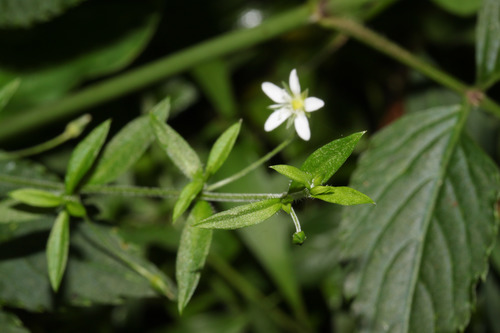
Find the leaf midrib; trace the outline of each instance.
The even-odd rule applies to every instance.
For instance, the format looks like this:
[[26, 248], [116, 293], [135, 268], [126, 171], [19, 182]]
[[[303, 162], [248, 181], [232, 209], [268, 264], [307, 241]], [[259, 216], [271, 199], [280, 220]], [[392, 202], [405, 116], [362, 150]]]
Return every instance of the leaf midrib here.
[[412, 309], [411, 305], [413, 303], [417, 284], [421, 269], [423, 253], [425, 246], [429, 229], [436, 206], [437, 200], [445, 182], [444, 182], [446, 171], [448, 170], [449, 164], [460, 139], [470, 109], [469, 105], [463, 104], [459, 113], [459, 118], [454, 128], [447, 146], [444, 152], [438, 178], [436, 179], [426, 216], [424, 220], [424, 238], [419, 248], [415, 266], [418, 267], [413, 272], [411, 281], [409, 285], [411, 289], [408, 295], [412, 296], [409, 298], [405, 308], [407, 309], [404, 319], [405, 328], [404, 332], [408, 332]]

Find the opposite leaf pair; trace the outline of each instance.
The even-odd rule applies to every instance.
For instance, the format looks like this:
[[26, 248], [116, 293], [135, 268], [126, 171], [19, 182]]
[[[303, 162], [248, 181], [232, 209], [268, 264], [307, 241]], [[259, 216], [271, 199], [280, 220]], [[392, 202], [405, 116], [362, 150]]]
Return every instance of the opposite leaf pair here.
[[313, 152], [306, 160], [300, 169], [287, 165], [278, 165], [270, 167], [292, 180], [287, 193], [276, 198], [272, 198], [236, 207], [204, 219], [194, 225], [201, 228], [216, 229], [235, 229], [250, 226], [264, 221], [282, 209], [287, 213], [292, 215], [297, 231], [294, 235], [294, 242], [301, 244], [306, 237], [300, 229], [300, 225], [291, 205], [294, 200], [305, 198], [316, 198], [327, 202], [345, 205], [353, 205], [369, 203], [375, 203], [367, 196], [349, 187], [339, 187], [323, 186], [343, 164], [351, 154], [364, 132], [360, 132], [341, 139], [335, 140]]
[[172, 161], [191, 181], [181, 192], [173, 210], [173, 221], [175, 222], [187, 209], [196, 197], [202, 190], [208, 178], [217, 172], [226, 160], [233, 147], [241, 127], [241, 121], [228, 128], [216, 141], [211, 149], [205, 169], [203, 171], [203, 166], [197, 154], [179, 134], [167, 124], [161, 121], [153, 114], [151, 114], [151, 123], [158, 141]]
[[[86, 212], [78, 197], [78, 190], [82, 185], [93, 184], [103, 184], [113, 180], [135, 163], [153, 140], [148, 119], [143, 116], [133, 121], [123, 129], [111, 140], [101, 154], [101, 150], [105, 142], [110, 126], [110, 120], [104, 122], [93, 130], [76, 146], [69, 160], [65, 178], [64, 191], [54, 192], [28, 188], [14, 191], [9, 194], [12, 198], [22, 203], [37, 207], [62, 207], [52, 228], [47, 244], [47, 258], [48, 274], [53, 290], [58, 290], [65, 271], [69, 249], [69, 224], [70, 216], [85, 217]], [[169, 100], [166, 99], [156, 105], [151, 112], [164, 120], [169, 112]]]

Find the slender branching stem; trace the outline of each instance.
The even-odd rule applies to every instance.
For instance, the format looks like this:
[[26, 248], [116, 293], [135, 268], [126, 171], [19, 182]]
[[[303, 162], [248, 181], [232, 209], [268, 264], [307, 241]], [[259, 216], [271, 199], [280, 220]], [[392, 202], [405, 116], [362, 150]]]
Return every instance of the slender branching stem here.
[[500, 118], [500, 106], [494, 101], [483, 94], [473, 93], [479, 90], [475, 87], [469, 86], [456, 78], [414, 55], [407, 50], [370, 29], [355, 21], [350, 19], [335, 17], [326, 17], [319, 20], [319, 24], [327, 28], [337, 30], [366, 44], [379, 51], [420, 72], [431, 79], [455, 91], [468, 99], [470, 105], [478, 105], [495, 116]]
[[206, 191], [212, 191], [226, 185], [239, 179], [255, 169], [266, 162], [280, 152], [287, 146], [291, 143], [293, 139], [289, 138], [283, 142], [278, 146], [270, 152], [261, 158], [240, 171], [229, 177], [215, 183], [207, 186]]

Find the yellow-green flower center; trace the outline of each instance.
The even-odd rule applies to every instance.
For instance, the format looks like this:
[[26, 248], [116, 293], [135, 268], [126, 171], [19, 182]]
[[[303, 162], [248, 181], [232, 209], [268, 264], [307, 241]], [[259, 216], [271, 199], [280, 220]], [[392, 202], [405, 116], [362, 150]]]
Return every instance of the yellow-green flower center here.
[[291, 103], [292, 108], [295, 110], [302, 110], [304, 106], [304, 102], [303, 102], [302, 98], [298, 97], [300, 98], [294, 98]]

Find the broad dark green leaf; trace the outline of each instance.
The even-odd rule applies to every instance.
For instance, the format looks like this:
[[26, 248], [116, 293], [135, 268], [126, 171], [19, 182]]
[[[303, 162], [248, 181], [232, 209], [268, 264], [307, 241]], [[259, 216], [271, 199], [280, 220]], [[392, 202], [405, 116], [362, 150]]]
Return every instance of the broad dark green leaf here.
[[26, 329], [21, 322], [18, 317], [11, 313], [0, 311], [0, 328], [2, 329], [2, 333], [29, 333], [29, 330]]
[[232, 89], [233, 85], [231, 81], [230, 74], [227, 63], [220, 59], [215, 59], [196, 66], [193, 70], [194, 76], [200, 85], [203, 91], [215, 108], [222, 115], [228, 118], [234, 117], [236, 110], [236, 103], [234, 93]]
[[18, 88], [20, 83], [20, 79], [15, 79], [8, 83], [4, 85], [4, 86], [0, 88], [0, 111], [5, 107]]
[[482, 0], [433, 0], [433, 2], [451, 13], [463, 16], [475, 14], [477, 12], [481, 5]]
[[154, 114], [150, 114], [150, 118], [153, 130], [160, 145], [166, 152], [172, 161], [189, 179], [193, 179], [198, 174], [202, 173], [202, 165], [197, 154], [181, 136], [173, 129], [168, 125], [158, 119]]
[[[357, 143], [365, 132], [358, 132], [347, 137], [335, 140], [323, 146], [312, 153], [299, 169], [312, 175], [314, 185], [321, 185], [328, 181], [332, 176], [343, 164], [352, 153]], [[304, 187], [302, 185], [294, 181], [290, 186], [290, 192]]]
[[342, 222], [344, 258], [356, 258], [352, 274], [346, 285], [348, 294], [355, 297], [353, 307], [360, 319], [361, 329], [368, 331], [417, 332], [461, 332], [467, 324], [474, 306], [473, 288], [479, 278], [484, 277], [487, 271], [487, 258], [494, 240], [497, 226], [494, 209], [500, 184], [498, 169], [472, 141], [462, 133], [467, 112], [465, 108], [455, 106], [435, 108], [404, 117], [375, 136], [370, 148], [362, 157], [352, 179], [352, 186], [369, 195], [377, 202], [377, 206], [368, 205], [346, 210]]
[[[154, 135], [151, 131], [151, 127], [148, 114], [134, 120], [128, 124], [110, 140], [104, 149], [102, 155], [97, 162], [96, 166], [88, 182], [90, 184], [104, 184], [112, 181], [133, 166], [149, 146], [154, 139]], [[163, 122], [167, 119], [170, 108], [170, 99], [166, 98], [156, 105], [151, 111]]]
[[9, 196], [14, 199], [25, 204], [38, 207], [56, 207], [62, 204], [63, 198], [59, 195], [47, 191], [36, 189], [26, 188], [24, 189], [20, 189], [10, 192]]
[[201, 175], [194, 178], [190, 183], [185, 186], [181, 192], [175, 205], [173, 211], [173, 223], [184, 213], [191, 203], [193, 201], [203, 188], [204, 184], [204, 180]]
[[253, 203], [239, 206], [233, 208], [214, 215], [194, 224], [196, 226], [201, 228], [218, 229], [235, 229], [250, 226], [264, 221], [272, 216], [280, 210], [282, 205], [280, 199], [269, 199]]
[[173, 300], [176, 295], [176, 289], [171, 279], [153, 264], [139, 255], [133, 248], [131, 244], [126, 244], [117, 236], [115, 232], [110, 231], [109, 228], [105, 228], [95, 224], [87, 223], [85, 229], [91, 238], [97, 241], [100, 246], [111, 256], [123, 264], [149, 283], [150, 287], [163, 296]]
[[483, 0], [482, 6], [479, 12], [476, 33], [476, 62], [477, 82], [481, 88], [487, 88], [496, 82], [500, 77], [500, 2], [496, 0]]
[[[140, 297], [152, 297], [158, 295], [152, 285], [160, 280], [172, 286], [172, 296], [175, 290], [165, 275], [142, 257], [133, 246], [120, 240], [112, 228], [97, 226], [90, 228], [88, 224], [76, 221], [71, 228], [71, 247], [63, 283], [60, 288], [58, 296], [63, 304], [82, 306], [88, 306], [94, 304], [122, 304], [125, 298]], [[47, 272], [47, 261], [45, 249], [50, 229], [54, 222], [54, 216], [29, 213], [14, 209], [12, 204], [0, 201], [0, 297], [4, 305], [34, 311], [51, 310], [53, 306], [53, 296]], [[147, 279], [118, 257], [116, 253], [142, 268], [142, 274], [149, 275]]]
[[[0, 195], [2, 196], [6, 195], [11, 191], [16, 189], [28, 187], [38, 183], [45, 184], [54, 184], [61, 181], [56, 175], [50, 172], [43, 166], [34, 162], [25, 160], [0, 160]], [[63, 191], [64, 187], [58, 187], [59, 190]]]
[[328, 202], [343, 205], [356, 205], [361, 204], [374, 203], [373, 200], [366, 195], [352, 188], [348, 187], [317, 186], [317, 187], [312, 188], [310, 192], [312, 197]]
[[65, 211], [61, 211], [57, 217], [51, 231], [48, 239], [46, 252], [47, 258], [47, 266], [49, 278], [52, 288], [55, 292], [58, 290], [63, 276], [64, 274], [67, 262], [69, 249], [69, 214]]
[[191, 298], [198, 284], [205, 261], [209, 251], [212, 238], [212, 230], [193, 227], [192, 225], [208, 217], [212, 214], [212, 209], [209, 203], [202, 201], [198, 201], [191, 212], [182, 233], [176, 261], [176, 276], [178, 288], [178, 295], [177, 300], [179, 313], [181, 313]]
[[47, 21], [62, 14], [67, 10], [75, 6], [84, 1], [85, 0], [45, 0], [42, 5], [36, 0], [24, 0], [20, 1], [16, 0], [0, 0], [0, 8], [3, 8], [0, 12], [0, 27], [22, 27], [26, 28], [36, 23]]
[[273, 169], [279, 173], [304, 186], [308, 188], [311, 186], [312, 182], [312, 175], [309, 173], [301, 170], [295, 167], [288, 165], [275, 165], [269, 167]]
[[228, 128], [221, 136], [220, 136], [214, 144], [210, 152], [207, 163], [206, 170], [206, 174], [207, 178], [215, 173], [223, 164], [226, 160], [230, 153], [238, 136], [241, 126], [241, 121]]
[[110, 125], [110, 120], [107, 120], [96, 128], [85, 138], [77, 145], [73, 152], [69, 161], [65, 179], [66, 193], [71, 194], [93, 164], [98, 155], [101, 148], [105, 141]]

